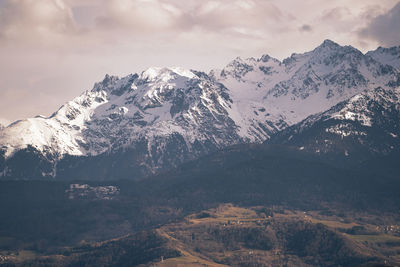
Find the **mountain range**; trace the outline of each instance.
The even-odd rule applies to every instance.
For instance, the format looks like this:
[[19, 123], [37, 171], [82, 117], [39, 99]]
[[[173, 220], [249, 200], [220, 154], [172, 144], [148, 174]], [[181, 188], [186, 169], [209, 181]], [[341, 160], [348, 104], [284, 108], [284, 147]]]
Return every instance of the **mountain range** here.
[[377, 156], [385, 156], [399, 153], [400, 117], [400, 47], [382, 48], [364, 54], [352, 46], [342, 46], [330, 40], [326, 40], [314, 50], [301, 54], [294, 54], [282, 61], [265, 54], [259, 58], [235, 59], [224, 68], [207, 73], [179, 68], [150, 68], [138, 74], [131, 74], [122, 78], [107, 75], [91, 89], [61, 107], [49, 117], [39, 116], [15, 122], [0, 130], [0, 175], [3, 179], [58, 178], [102, 180], [109, 179], [138, 179], [165, 170], [233, 145], [259, 143], [278, 144], [294, 147], [299, 151], [360, 162], [365, 162]]

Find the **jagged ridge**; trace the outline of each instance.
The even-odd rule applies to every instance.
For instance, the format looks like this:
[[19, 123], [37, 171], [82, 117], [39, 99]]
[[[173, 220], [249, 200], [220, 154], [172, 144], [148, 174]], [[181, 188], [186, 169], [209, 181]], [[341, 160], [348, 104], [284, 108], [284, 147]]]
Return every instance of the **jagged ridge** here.
[[[213, 70], [209, 74], [177, 68], [151, 68], [139, 74], [132, 74], [122, 78], [107, 75], [102, 82], [96, 83], [93, 89], [70, 101], [49, 117], [38, 117], [15, 122], [0, 132], [1, 155], [0, 170], [5, 177], [25, 176], [27, 172], [18, 172], [22, 167], [19, 158], [25, 153], [32, 153], [46, 167], [36, 167], [33, 176], [58, 176], [80, 168], [93, 158], [102, 158], [103, 162], [115, 162], [103, 168], [108, 169], [122, 161], [127, 165], [123, 169], [128, 177], [132, 171], [138, 171], [138, 177], [161, 169], [170, 168], [183, 162], [233, 144], [253, 142], [262, 143], [275, 134], [311, 115], [322, 112], [360, 93], [379, 87], [386, 91], [392, 91], [400, 85], [400, 74], [396, 64], [397, 54], [390, 52], [394, 59], [376, 56], [382, 49], [364, 54], [350, 46], [342, 46], [327, 40], [314, 50], [303, 54], [295, 54], [281, 62], [265, 54], [258, 59], [235, 59], [222, 70]], [[110, 170], [103, 171], [101, 179], [110, 174]]]

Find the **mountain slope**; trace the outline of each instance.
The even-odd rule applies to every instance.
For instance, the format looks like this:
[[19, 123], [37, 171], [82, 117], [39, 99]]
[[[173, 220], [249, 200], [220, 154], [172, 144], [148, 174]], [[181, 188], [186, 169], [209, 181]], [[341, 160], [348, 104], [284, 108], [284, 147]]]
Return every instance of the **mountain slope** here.
[[365, 55], [370, 56], [376, 60], [377, 61], [391, 66], [395, 68], [400, 69], [400, 46], [395, 47], [387, 48], [380, 47], [374, 51], [370, 51]]
[[371, 91], [366, 91], [338, 104], [327, 111], [311, 116], [304, 120], [300, 123], [286, 129], [272, 138], [268, 143], [283, 144], [297, 147], [302, 150], [313, 152], [322, 155], [341, 157], [346, 160], [353, 159], [357, 161], [364, 161], [374, 157], [399, 153], [400, 149], [400, 88], [394, 89], [384, 89], [379, 87]]

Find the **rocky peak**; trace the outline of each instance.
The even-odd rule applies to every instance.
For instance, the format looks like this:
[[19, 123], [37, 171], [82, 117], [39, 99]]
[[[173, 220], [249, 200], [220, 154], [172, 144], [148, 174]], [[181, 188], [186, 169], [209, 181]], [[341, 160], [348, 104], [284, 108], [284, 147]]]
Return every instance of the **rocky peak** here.
[[272, 57], [267, 54], [262, 55], [257, 61], [260, 62], [267, 62], [272, 59], [273, 59]]
[[243, 60], [242, 58], [238, 57], [237, 58], [230, 62], [221, 72], [221, 77], [225, 78], [229, 76], [233, 77], [238, 80], [239, 80], [249, 72], [253, 71], [254, 69], [253, 65], [251, 64], [250, 59], [248, 60]]
[[94, 87], [93, 87], [92, 91], [99, 91], [103, 90], [106, 91], [112, 91], [109, 89], [112, 89], [115, 83], [115, 82], [119, 80], [119, 78], [120, 77], [107, 74], [106, 74], [103, 80], [100, 82], [95, 83]]
[[329, 39], [325, 39], [321, 45], [316, 48], [317, 49], [336, 49], [342, 47], [339, 44]]
[[347, 67], [356, 68], [360, 63], [360, 62], [364, 57], [363, 53], [357, 49], [351, 46], [341, 46], [334, 42], [329, 40], [325, 40], [324, 42], [310, 53], [310, 64], [321, 64], [335, 67], [340, 65]]
[[125, 93], [133, 89], [132, 86], [133, 82], [138, 78], [138, 74], [131, 74], [123, 78], [119, 78], [118, 76], [113, 76], [106, 74], [105, 78], [100, 82], [95, 84], [92, 90], [90, 91], [95, 92], [99, 92], [103, 91], [109, 94], [117, 96], [120, 96]]

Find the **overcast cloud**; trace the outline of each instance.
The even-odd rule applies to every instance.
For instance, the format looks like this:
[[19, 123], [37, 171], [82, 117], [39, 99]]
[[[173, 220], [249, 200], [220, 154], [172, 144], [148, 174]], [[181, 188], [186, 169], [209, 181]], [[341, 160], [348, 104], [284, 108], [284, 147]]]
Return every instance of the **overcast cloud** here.
[[388, 12], [378, 16], [374, 18], [370, 21], [366, 27], [359, 32], [360, 37], [376, 41], [380, 44], [384, 46], [398, 46], [400, 43], [400, 1]]
[[216, 67], [222, 67], [237, 56], [248, 57], [257, 57], [267, 53], [282, 60], [293, 52], [303, 52], [313, 49], [325, 39], [331, 39], [343, 45], [350, 44], [364, 51], [375, 49], [378, 45], [391, 46], [400, 45], [400, 4], [394, 0], [305, 0], [301, 1], [289, 0], [93, 0], [0, 0], [0, 121], [6, 119], [11, 121], [40, 114], [49, 115], [65, 102], [92, 87], [93, 83], [103, 78], [106, 73], [122, 76], [129, 73], [141, 71], [151, 66], [179, 66], [207, 71]]

